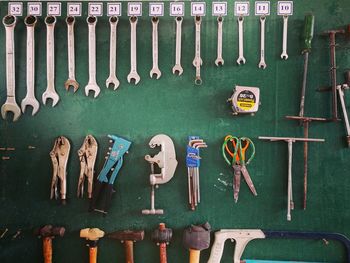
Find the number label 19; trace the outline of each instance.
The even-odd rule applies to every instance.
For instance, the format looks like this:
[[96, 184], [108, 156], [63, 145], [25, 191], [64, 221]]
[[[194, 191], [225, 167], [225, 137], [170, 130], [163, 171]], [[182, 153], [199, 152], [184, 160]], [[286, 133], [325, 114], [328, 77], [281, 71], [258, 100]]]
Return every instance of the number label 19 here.
[[91, 16], [102, 16], [103, 14], [103, 3], [89, 3], [88, 6], [88, 15]]
[[39, 16], [41, 16], [42, 12], [42, 6], [41, 2], [28, 2], [27, 7], [27, 11], [28, 15]]
[[121, 16], [121, 3], [107, 3], [107, 15], [110, 16]]
[[164, 16], [164, 3], [149, 3], [149, 16]]
[[128, 16], [142, 16], [142, 3], [140, 2], [129, 2], [128, 5]]
[[293, 1], [278, 1], [278, 9], [277, 11], [278, 15], [293, 15]]
[[47, 14], [51, 16], [61, 16], [61, 3], [57, 2], [50, 2], [48, 3], [47, 4]]
[[259, 16], [264, 15], [270, 15], [270, 1], [258, 1], [256, 2], [255, 3], [255, 15]]
[[204, 2], [191, 2], [191, 16], [205, 16], [206, 12], [206, 3]]
[[235, 2], [234, 11], [235, 16], [249, 16], [249, 2]]
[[170, 16], [184, 16], [185, 14], [184, 2], [171, 2], [170, 5]]
[[213, 2], [212, 5], [212, 15], [215, 16], [226, 16], [227, 14], [227, 2]]
[[67, 3], [67, 12], [68, 16], [81, 16], [81, 10], [82, 4], [80, 3]]
[[14, 16], [22, 16], [23, 10], [23, 4], [20, 2], [9, 2], [8, 5], [8, 13]]

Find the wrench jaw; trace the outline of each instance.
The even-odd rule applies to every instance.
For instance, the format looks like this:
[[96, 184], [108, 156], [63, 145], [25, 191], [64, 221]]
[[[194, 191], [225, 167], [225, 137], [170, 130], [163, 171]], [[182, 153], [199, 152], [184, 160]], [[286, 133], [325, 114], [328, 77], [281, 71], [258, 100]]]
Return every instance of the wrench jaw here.
[[134, 72], [131, 72], [127, 77], [127, 81], [130, 83], [134, 82], [135, 86], [136, 85], [138, 84], [140, 80], [140, 75], [139, 77], [138, 73]]
[[106, 87], [108, 88], [113, 87], [114, 90], [117, 90], [118, 86], [119, 88], [120, 83], [116, 76], [109, 76], [107, 80], [106, 81]]
[[23, 113], [25, 113], [27, 106], [31, 106], [32, 108], [32, 116], [34, 116], [38, 111], [40, 107], [40, 105], [38, 101], [34, 98], [26, 97], [22, 100], [21, 104], [21, 108]]
[[85, 95], [88, 96], [89, 96], [89, 92], [92, 91], [94, 92], [94, 98], [95, 98], [99, 95], [100, 91], [100, 88], [95, 84], [91, 84], [89, 83], [85, 88]]
[[215, 61], [215, 65], [219, 67], [219, 66], [223, 66], [224, 64], [224, 60], [221, 58], [217, 58]]
[[243, 57], [239, 57], [237, 60], [237, 64], [240, 65], [244, 65], [246, 63], [246, 59]]
[[195, 84], [197, 85], [201, 85], [202, 84], [202, 80], [200, 76], [196, 76], [195, 80]]
[[52, 100], [52, 107], [55, 107], [59, 100], [59, 95], [57, 93], [47, 90], [42, 94], [42, 100], [44, 105], [46, 105], [47, 100], [50, 99]]
[[157, 81], [161, 76], [161, 71], [159, 69], [155, 68], [153, 68], [150, 72], [150, 78], [156, 77]]
[[74, 92], [74, 93], [78, 90], [79, 86], [79, 83], [74, 79], [69, 79], [65, 82], [64, 86], [65, 84], [65, 88], [68, 92], [69, 90], [69, 88], [72, 87]]
[[175, 65], [172, 69], [172, 71], [174, 75], [177, 74], [179, 76], [183, 74], [183, 69], [181, 65]]
[[286, 60], [288, 59], [288, 57], [287, 53], [282, 53], [281, 55], [281, 59]]
[[2, 105], [1, 110], [1, 114], [3, 119], [6, 120], [6, 117], [8, 112], [12, 112], [13, 114], [13, 122], [17, 121], [19, 118], [21, 114], [21, 110], [17, 104], [15, 103], [4, 102], [6, 103]]
[[258, 66], [259, 68], [264, 69], [267, 67], [266, 63], [263, 61], [261, 61]]

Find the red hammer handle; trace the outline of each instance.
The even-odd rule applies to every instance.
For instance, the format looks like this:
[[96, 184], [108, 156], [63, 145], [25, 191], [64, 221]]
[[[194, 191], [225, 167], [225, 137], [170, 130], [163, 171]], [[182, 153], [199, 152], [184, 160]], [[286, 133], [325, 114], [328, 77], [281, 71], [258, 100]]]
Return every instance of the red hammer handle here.
[[52, 263], [52, 238], [50, 237], [44, 237], [43, 240], [43, 252], [44, 262], [47, 263]]
[[89, 247], [89, 263], [97, 263], [97, 250], [98, 252], [97, 246], [95, 247]]
[[166, 247], [166, 243], [160, 243], [159, 247], [160, 249], [160, 263], [167, 263], [167, 256]]
[[125, 249], [126, 259], [126, 263], [134, 263], [133, 250], [133, 241], [127, 240], [123, 241], [125, 242]]

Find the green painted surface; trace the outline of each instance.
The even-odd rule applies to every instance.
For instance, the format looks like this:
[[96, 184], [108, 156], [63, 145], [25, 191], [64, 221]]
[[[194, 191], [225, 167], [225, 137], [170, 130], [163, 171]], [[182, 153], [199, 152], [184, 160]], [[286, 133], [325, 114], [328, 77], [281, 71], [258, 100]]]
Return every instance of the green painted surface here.
[[[149, 72], [152, 66], [151, 43], [151, 22], [148, 16], [148, 3], [144, 2], [143, 16], [138, 22], [138, 66], [141, 82], [136, 86], [127, 83], [126, 78], [130, 68], [130, 28], [126, 13], [127, 4], [123, 1], [123, 13], [118, 26], [118, 74], [121, 84], [117, 91], [105, 89], [104, 83], [108, 76], [109, 44], [109, 25], [106, 17], [99, 18], [97, 26], [97, 80], [101, 88], [101, 95], [96, 100], [83, 94], [88, 78], [88, 58], [86, 12], [76, 22], [76, 76], [81, 85], [76, 94], [64, 90], [63, 84], [67, 77], [67, 52], [65, 16], [65, 3], [63, 3], [63, 16], [59, 18], [56, 27], [56, 88], [61, 98], [56, 107], [42, 106], [36, 117], [31, 117], [29, 112], [21, 116], [19, 122], [0, 121], [1, 147], [16, 147], [14, 152], [0, 152], [1, 156], [11, 156], [10, 160], [0, 162], [0, 228], [10, 230], [0, 242], [0, 262], [41, 262], [41, 241], [32, 235], [32, 228], [50, 223], [65, 226], [68, 232], [63, 238], [54, 240], [54, 262], [88, 262], [88, 250], [77, 232], [83, 227], [99, 227], [107, 232], [129, 228], [146, 230], [145, 241], [137, 243], [135, 249], [136, 262], [158, 262], [158, 249], [150, 240], [150, 232], [162, 221], [174, 229], [174, 238], [168, 250], [169, 262], [187, 262], [188, 253], [181, 245], [182, 229], [190, 224], [209, 221], [215, 230], [223, 228], [252, 228], [341, 232], [350, 236], [350, 179], [348, 169], [349, 149], [345, 148], [343, 123], [312, 123], [309, 137], [325, 138], [327, 142], [310, 144], [308, 209], [302, 210], [303, 186], [302, 144], [294, 144], [294, 189], [295, 209], [292, 222], [286, 222], [287, 166], [287, 147], [285, 143], [270, 143], [257, 140], [258, 135], [302, 137], [302, 129], [294, 122], [285, 120], [284, 116], [298, 114], [303, 61], [300, 53], [304, 14], [312, 11], [315, 15], [315, 34], [309, 67], [309, 77], [306, 102], [306, 116], [330, 117], [331, 101], [329, 93], [316, 93], [315, 89], [329, 84], [329, 68], [328, 39], [319, 35], [323, 30], [344, 27], [349, 23], [350, 7], [346, 1], [311, 0], [307, 1], [295, 1], [294, 14], [289, 20], [288, 61], [281, 61], [280, 56], [282, 41], [282, 18], [275, 14], [277, 1], [273, 1], [271, 15], [266, 20], [266, 70], [258, 70], [260, 38], [259, 19], [252, 15], [245, 20], [244, 26], [246, 65], [239, 67], [235, 64], [238, 54], [237, 23], [233, 15], [232, 0], [224, 25], [223, 55], [226, 63], [222, 68], [215, 67], [217, 23], [211, 15], [211, 3], [207, 1], [208, 9], [202, 25], [203, 86], [194, 86], [194, 69], [192, 65], [194, 54], [194, 25], [187, 2], [186, 15], [183, 25], [182, 60], [184, 74], [180, 77], [171, 74], [175, 51], [175, 24], [173, 18], [166, 15], [159, 23], [159, 64], [163, 74], [160, 80], [149, 79]], [[133, 144], [115, 184], [116, 189], [109, 215], [105, 217], [87, 212], [88, 200], [75, 198], [79, 170], [78, 151], [86, 134], [93, 134], [99, 142], [97, 172], [101, 167], [108, 145], [107, 134], [116, 134], [131, 140]], [[243, 254], [245, 258], [345, 262], [345, 252], [341, 245], [331, 241], [327, 247], [323, 241], [253, 241]], [[179, 165], [172, 181], [160, 187], [156, 194], [157, 206], [165, 209], [165, 216], [141, 216], [141, 210], [149, 207], [149, 167], [144, 158], [144, 154], [157, 153], [148, 147], [149, 138], [158, 133], [168, 134], [175, 142]], [[221, 157], [220, 148], [225, 134], [252, 137], [257, 147], [256, 157], [248, 168], [258, 191], [257, 198], [251, 195], [246, 185], [242, 184], [239, 203], [234, 205], [232, 187], [232, 172]], [[71, 141], [71, 152], [68, 168], [68, 204], [64, 207], [49, 199], [51, 175], [51, 162], [49, 156], [55, 137], [66, 135]], [[201, 182], [202, 201], [196, 212], [189, 212], [187, 204], [187, 173], [185, 165], [185, 149], [188, 135], [200, 135], [210, 147], [202, 151]], [[226, 102], [235, 84], [260, 87], [262, 104], [259, 111], [254, 117], [248, 116], [233, 117]], [[16, 60], [17, 102], [21, 102], [26, 92], [25, 54], [26, 36], [23, 18], [19, 18], [15, 33], [16, 43]], [[46, 29], [41, 17], [36, 29], [36, 93], [38, 100], [46, 88]], [[105, 239], [100, 242], [99, 262], [124, 262], [122, 244]], [[339, 82], [343, 82], [342, 72], [350, 66], [349, 38], [338, 37], [341, 46], [338, 50]], [[4, 27], [0, 26], [0, 62], [0, 91], [1, 103], [5, 102], [5, 50]], [[232, 262], [232, 245], [227, 244], [222, 262]], [[7, 2], [0, 2], [1, 18], [6, 14]], [[207, 262], [210, 250], [202, 252], [201, 262]], [[10, 238], [19, 228], [23, 233], [14, 240]], [[252, 14], [254, 1], [250, 1]], [[33, 150], [28, 149], [28, 145], [35, 146]]]

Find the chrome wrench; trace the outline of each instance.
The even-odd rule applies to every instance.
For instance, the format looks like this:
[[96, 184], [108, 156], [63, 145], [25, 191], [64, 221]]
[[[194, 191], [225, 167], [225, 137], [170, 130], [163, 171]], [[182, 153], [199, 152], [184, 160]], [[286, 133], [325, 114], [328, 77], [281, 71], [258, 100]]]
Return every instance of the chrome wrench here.
[[220, 66], [224, 65], [224, 61], [222, 57], [222, 38], [223, 32], [222, 34], [223, 22], [224, 18], [221, 16], [220, 15], [217, 19], [218, 24], [218, 28], [217, 45], [217, 59], [215, 61], [216, 66]]
[[7, 95], [6, 102], [2, 105], [1, 109], [2, 119], [6, 119], [7, 112], [12, 112], [14, 116], [13, 117], [13, 121], [17, 121], [21, 114], [21, 110], [16, 102], [15, 91], [15, 56], [14, 35], [14, 31], [16, 24], [16, 16], [8, 15], [3, 18], [3, 23], [5, 27], [6, 33], [6, 73]]
[[159, 18], [157, 17], [152, 17], [152, 52], [153, 62], [153, 66], [150, 72], [150, 77], [156, 76], [156, 79], [159, 79], [161, 76], [161, 71], [159, 70], [158, 63], [158, 30]]
[[261, 30], [261, 44], [260, 57], [259, 68], [265, 69], [267, 66], [265, 60], [265, 24], [266, 18], [265, 16], [261, 16], [260, 18]]
[[240, 16], [237, 20], [238, 24], [238, 33], [239, 43], [238, 48], [239, 46], [239, 56], [237, 60], [237, 64], [239, 65], [244, 64], [246, 63], [246, 59], [244, 57], [244, 49], [243, 32], [243, 27], [244, 17]]
[[67, 29], [68, 49], [68, 79], [65, 83], [65, 88], [68, 92], [69, 87], [73, 87], [73, 91], [75, 92], [79, 89], [79, 84], [76, 80], [75, 75], [75, 44], [74, 33], [75, 17], [69, 15], [66, 19]]
[[287, 43], [288, 27], [288, 16], [286, 15], [284, 16], [283, 17], [283, 37], [282, 50], [281, 59], [287, 60], [288, 59], [287, 48]]
[[32, 106], [32, 115], [35, 115], [39, 109], [40, 105], [38, 101], [35, 97], [35, 27], [38, 19], [34, 16], [28, 16], [23, 20], [26, 26], [27, 32], [27, 60], [26, 65], [27, 77], [26, 75], [27, 92], [26, 97], [22, 100], [21, 104], [21, 108], [23, 113], [25, 112], [27, 106]]
[[89, 16], [87, 19], [89, 33], [88, 37], [89, 45], [89, 79], [88, 83], [85, 87], [85, 95], [88, 96], [90, 91], [94, 91], [94, 98], [95, 98], [99, 95], [100, 91], [100, 89], [96, 81], [96, 32], [95, 32], [97, 21], [97, 17], [93, 16]]
[[115, 16], [111, 16], [109, 19], [110, 27], [110, 56], [109, 65], [110, 73], [108, 78], [106, 81], [106, 87], [108, 88], [112, 85], [115, 91], [118, 88], [120, 83], [117, 77], [116, 76], [116, 59], [117, 39], [117, 27], [119, 19]]
[[55, 88], [55, 72], [54, 39], [54, 30], [56, 22], [56, 18], [53, 16], [48, 16], [45, 18], [45, 22], [47, 30], [47, 37], [46, 41], [47, 51], [47, 89], [42, 95], [43, 104], [46, 105], [47, 99], [52, 99], [52, 107], [53, 107], [57, 104], [59, 100], [59, 96], [56, 91]]
[[133, 79], [136, 86], [140, 80], [140, 77], [138, 73], [137, 72], [137, 45], [136, 40], [137, 42], [136, 33], [136, 29], [138, 18], [133, 16], [134, 17], [130, 17], [131, 34], [131, 38], [130, 41], [131, 41], [130, 45], [131, 49], [130, 51], [131, 61], [131, 65], [130, 72], [127, 77], [128, 83], [129, 81], [130, 84]]
[[177, 17], [175, 18], [176, 24], [176, 41], [175, 60], [175, 64], [172, 70], [173, 74], [176, 74], [180, 75], [183, 73], [183, 69], [181, 65], [181, 51], [182, 33], [182, 25], [183, 17]]
[[200, 74], [200, 68], [203, 63], [202, 59], [201, 58], [201, 41], [200, 37], [201, 33], [201, 24], [202, 18], [199, 16], [197, 16], [193, 19], [195, 19], [195, 57], [193, 61], [193, 65], [196, 69], [196, 73], [195, 84], [197, 85], [201, 85], [202, 83], [201, 77]]

